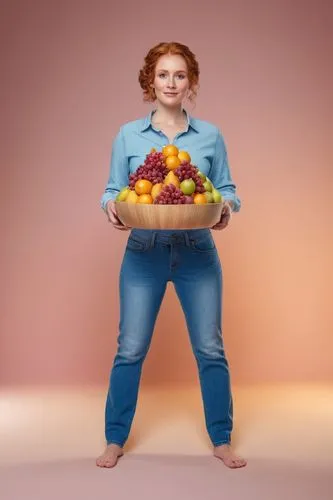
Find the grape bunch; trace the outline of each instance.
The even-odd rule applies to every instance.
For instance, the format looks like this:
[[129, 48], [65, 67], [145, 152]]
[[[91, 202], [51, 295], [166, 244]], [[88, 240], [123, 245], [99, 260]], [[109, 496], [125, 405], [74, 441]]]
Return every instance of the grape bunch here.
[[131, 190], [134, 190], [136, 181], [140, 179], [144, 179], [149, 180], [153, 184], [162, 183], [168, 171], [165, 164], [165, 159], [163, 153], [155, 151], [150, 153], [147, 155], [143, 165], [139, 166], [137, 170], [129, 176], [129, 186]]
[[176, 174], [180, 181], [184, 181], [183, 180], [192, 178], [196, 185], [195, 193], [204, 193], [205, 191], [202, 180], [198, 174], [199, 171], [197, 167], [194, 166], [187, 162], [182, 162], [182, 164], [174, 170], [175, 175]]
[[173, 184], [169, 184], [165, 186], [164, 186], [162, 190], [159, 195], [155, 198], [154, 203], [155, 204], [185, 204], [186, 200], [186, 198], [182, 191]]

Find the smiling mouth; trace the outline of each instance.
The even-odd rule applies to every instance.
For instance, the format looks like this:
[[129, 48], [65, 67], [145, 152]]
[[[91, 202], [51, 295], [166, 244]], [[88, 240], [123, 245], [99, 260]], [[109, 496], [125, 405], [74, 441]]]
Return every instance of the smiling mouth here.
[[165, 92], [165, 95], [177, 95], [177, 93], [167, 92]]

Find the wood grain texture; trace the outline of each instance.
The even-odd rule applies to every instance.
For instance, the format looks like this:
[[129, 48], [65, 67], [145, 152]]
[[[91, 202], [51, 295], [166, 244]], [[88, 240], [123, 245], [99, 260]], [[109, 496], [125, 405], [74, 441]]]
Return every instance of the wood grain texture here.
[[223, 203], [211, 203], [204, 205], [197, 205], [193, 204], [185, 205], [162, 205], [140, 204], [121, 202], [116, 202], [116, 209], [118, 216], [122, 223], [132, 228], [153, 229], [185, 229], [208, 228], [213, 226], [220, 220]]

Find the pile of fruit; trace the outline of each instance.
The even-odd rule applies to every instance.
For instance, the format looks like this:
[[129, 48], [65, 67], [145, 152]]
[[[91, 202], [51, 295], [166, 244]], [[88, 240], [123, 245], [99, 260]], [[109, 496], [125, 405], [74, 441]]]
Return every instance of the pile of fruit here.
[[184, 151], [179, 151], [176, 146], [170, 144], [163, 147], [162, 152], [158, 152], [154, 147], [148, 155], [147, 155], [143, 165], [140, 165], [136, 171], [129, 176], [129, 185], [123, 188], [117, 196], [116, 201], [125, 201], [129, 203], [152, 204], [196, 204], [219, 203], [222, 201], [222, 197], [218, 190], [216, 190], [211, 181], [195, 166], [191, 164], [191, 158], [188, 152]]

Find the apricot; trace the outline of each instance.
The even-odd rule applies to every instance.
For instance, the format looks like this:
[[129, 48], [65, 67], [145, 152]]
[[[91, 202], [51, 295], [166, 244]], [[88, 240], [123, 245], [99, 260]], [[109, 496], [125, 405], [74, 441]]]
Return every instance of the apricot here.
[[149, 180], [143, 179], [139, 179], [135, 184], [135, 190], [138, 195], [146, 194], [150, 194], [152, 189], [153, 185]]
[[162, 148], [162, 152], [165, 157], [173, 156], [177, 156], [179, 152], [178, 148], [175, 146], [171, 144], [170, 144], [168, 145], [167, 145]]
[[151, 195], [149, 194], [143, 194], [138, 197], [137, 203], [142, 204], [151, 204], [153, 203], [153, 199]]
[[195, 204], [207, 204], [207, 199], [205, 195], [206, 194], [198, 193], [194, 196], [193, 200]]

